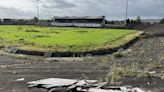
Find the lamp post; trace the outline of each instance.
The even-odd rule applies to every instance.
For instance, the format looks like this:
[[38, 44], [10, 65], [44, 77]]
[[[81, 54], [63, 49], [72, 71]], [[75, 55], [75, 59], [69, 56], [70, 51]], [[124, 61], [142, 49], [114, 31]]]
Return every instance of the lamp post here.
[[127, 25], [127, 21], [126, 23], [127, 20], [128, 14], [128, 8], [129, 0], [126, 0], [126, 10], [125, 21], [125, 25]]
[[37, 0], [37, 13], [38, 21], [40, 16], [39, 13], [39, 0]]

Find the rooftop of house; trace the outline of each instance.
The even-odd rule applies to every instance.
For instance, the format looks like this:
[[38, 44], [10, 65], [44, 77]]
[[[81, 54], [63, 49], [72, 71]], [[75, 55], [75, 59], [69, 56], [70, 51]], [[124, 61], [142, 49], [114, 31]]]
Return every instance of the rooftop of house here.
[[105, 19], [105, 16], [55, 16], [54, 19]]

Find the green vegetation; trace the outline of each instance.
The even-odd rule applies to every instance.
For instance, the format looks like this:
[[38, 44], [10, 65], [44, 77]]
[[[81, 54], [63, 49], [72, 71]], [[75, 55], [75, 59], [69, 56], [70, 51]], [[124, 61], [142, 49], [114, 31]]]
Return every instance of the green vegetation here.
[[69, 51], [74, 52], [81, 51], [81, 52], [97, 50], [107, 48], [114, 48], [124, 44], [130, 41], [140, 35], [141, 35], [142, 32], [137, 31], [133, 30], [110, 29], [89, 28], [76, 28], [56, 27], [48, 27], [28, 26], [13, 26], [9, 25], [7, 26], [0, 26], [0, 38], [1, 46], [15, 46], [21, 49], [27, 50], [42, 51], [57, 51], [64, 52]]

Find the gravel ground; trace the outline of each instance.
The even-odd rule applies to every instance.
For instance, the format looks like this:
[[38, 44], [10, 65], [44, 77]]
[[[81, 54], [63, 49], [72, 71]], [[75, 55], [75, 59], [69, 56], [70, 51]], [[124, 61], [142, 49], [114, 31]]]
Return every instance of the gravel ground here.
[[[49, 78], [56, 77], [63, 78], [94, 79], [103, 80], [106, 76], [110, 69], [109, 69], [113, 62], [115, 62], [126, 65], [131, 65], [135, 62], [139, 63], [139, 67], [144, 68], [149, 64], [156, 62], [161, 66], [159, 67], [153, 68], [152, 71], [157, 71], [160, 75], [164, 69], [164, 36], [160, 35], [155, 35], [164, 33], [164, 25], [154, 25], [154, 26], [147, 28], [143, 30], [149, 37], [142, 37], [141, 39], [128, 49], [127, 48], [126, 53], [123, 57], [112, 59], [113, 55], [97, 56], [84, 58], [84, 62], [75, 62], [77, 61], [71, 62], [72, 61], [66, 62], [59, 62], [61, 61], [53, 62], [48, 62], [44, 60], [39, 60], [20, 59], [16, 58], [6, 55], [0, 55], [0, 92], [41, 92], [40, 90], [36, 89], [28, 89], [27, 86], [26, 82], [40, 79], [45, 78]], [[126, 85], [131, 85], [145, 88], [149, 90], [152, 90], [152, 92], [164, 92], [164, 81], [159, 78], [152, 78], [151, 80], [152, 84], [148, 85], [147, 82], [150, 82], [149, 78], [138, 79], [136, 78], [125, 78], [122, 82]], [[15, 80], [20, 78], [25, 78], [25, 80], [21, 82], [16, 82]]]

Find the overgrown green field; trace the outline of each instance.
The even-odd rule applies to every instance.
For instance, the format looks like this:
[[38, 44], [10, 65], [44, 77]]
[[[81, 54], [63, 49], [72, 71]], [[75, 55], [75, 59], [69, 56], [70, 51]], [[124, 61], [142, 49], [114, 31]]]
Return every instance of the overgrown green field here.
[[141, 34], [141, 32], [133, 30], [110, 29], [88, 28], [76, 28], [56, 27], [47, 27], [27, 26], [13, 26], [9, 25], [7, 26], [0, 26], [0, 45], [3, 46], [15, 46], [21, 49], [29, 50], [42, 51], [59, 51], [63, 52], [68, 51], [74, 52], [81, 51], [81, 52], [90, 51], [107, 48], [113, 48], [124, 44], [128, 42]]

